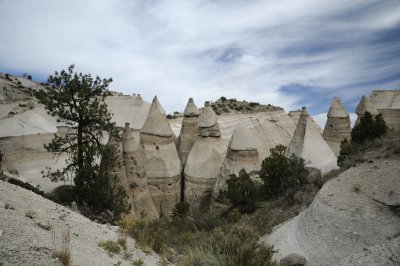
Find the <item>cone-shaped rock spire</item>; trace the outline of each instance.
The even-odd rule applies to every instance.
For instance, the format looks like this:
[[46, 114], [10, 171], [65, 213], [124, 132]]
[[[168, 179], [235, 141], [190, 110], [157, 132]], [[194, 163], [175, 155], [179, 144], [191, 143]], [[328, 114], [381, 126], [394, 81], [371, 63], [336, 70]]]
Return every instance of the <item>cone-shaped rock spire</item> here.
[[184, 116], [187, 117], [193, 117], [191, 116], [197, 117], [201, 114], [200, 113], [197, 107], [194, 102], [193, 98], [189, 98], [189, 99], [184, 111]]
[[302, 109], [294, 134], [290, 143], [287, 150], [287, 155], [290, 156], [291, 154], [295, 154], [296, 156], [300, 156], [303, 150], [304, 140], [309, 116], [306, 107], [302, 107]]
[[144, 156], [143, 149], [139, 143], [139, 146], [135, 140], [132, 130], [126, 122], [121, 141], [122, 141], [123, 157], [123, 163], [125, 167], [128, 185], [126, 188], [132, 204], [131, 214], [136, 218], [140, 217], [144, 214], [147, 219], [156, 219], [159, 217], [148, 188], [146, 175], [144, 165]]
[[198, 122], [200, 113], [195, 104], [192, 98], [190, 98], [186, 106], [184, 113], [184, 117], [182, 123], [181, 131], [179, 137], [177, 141], [177, 145], [178, 153], [181, 159], [183, 165], [185, 165], [188, 155], [198, 137]]
[[356, 109], [357, 119], [355, 123], [355, 125], [357, 125], [362, 117], [363, 117], [364, 113], [367, 111], [372, 115], [374, 116], [378, 114], [378, 111], [373, 107], [368, 98], [364, 95], [363, 95]]
[[205, 106], [200, 114], [198, 126], [199, 126], [199, 135], [202, 137], [219, 137], [222, 135], [221, 134], [217, 120], [217, 116], [214, 111], [211, 107], [208, 101], [205, 101]]
[[348, 118], [349, 116], [348, 112], [346, 111], [339, 98], [335, 96], [332, 102], [327, 115], [329, 119], [329, 117], [340, 118]]
[[323, 137], [332, 149], [337, 157], [340, 151], [340, 143], [346, 138], [349, 140], [351, 136], [351, 124], [348, 112], [345, 109], [338, 98], [334, 96], [334, 98], [328, 112], [327, 116], [327, 120], [324, 129], [323, 133]]
[[156, 95], [153, 99], [149, 114], [143, 127], [141, 131], [142, 132], [146, 134], [164, 137], [172, 137], [173, 133], [171, 128], [168, 122], [166, 117], [162, 113], [160, 110], [160, 106], [162, 108], [158, 101]]

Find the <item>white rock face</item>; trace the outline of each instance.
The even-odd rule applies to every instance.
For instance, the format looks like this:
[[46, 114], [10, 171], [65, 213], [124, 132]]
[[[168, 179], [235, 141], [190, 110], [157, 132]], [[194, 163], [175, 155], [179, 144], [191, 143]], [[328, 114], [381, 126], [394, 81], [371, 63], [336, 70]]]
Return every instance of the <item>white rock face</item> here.
[[158, 106], [159, 104], [157, 98], [154, 98], [152, 104], [150, 111], [142, 130], [140, 134], [141, 142], [144, 148], [145, 159], [144, 160], [144, 165], [147, 177], [148, 187], [155, 206], [159, 214], [163, 213], [168, 216], [174, 206], [180, 199], [180, 178], [182, 167], [180, 159], [177, 152], [173, 137], [173, 133], [165, 116], [161, 112]]
[[182, 125], [180, 133], [177, 142], [177, 149], [183, 165], [185, 165], [189, 153], [198, 137], [198, 125], [199, 117], [200, 113], [195, 104], [192, 98], [190, 98], [185, 109], [184, 113], [184, 117], [182, 121]]
[[[387, 202], [400, 202], [400, 197], [398, 193], [393, 193], [389, 191], [400, 191], [400, 185], [397, 174], [400, 170], [398, 159], [380, 160], [359, 165], [344, 172], [337, 177], [328, 181], [318, 193], [309, 207], [293, 219], [275, 228], [271, 235], [266, 235], [261, 239], [272, 245], [279, 251], [274, 255], [277, 260], [291, 253], [295, 253], [303, 255], [311, 265], [391, 265], [384, 263], [388, 258], [387, 248], [392, 245], [394, 239], [399, 246], [400, 237], [398, 235], [400, 228], [400, 218], [386, 207], [372, 199], [375, 198]], [[348, 263], [358, 256], [360, 252], [369, 254], [370, 258], [365, 258], [366, 264]], [[357, 193], [353, 190], [354, 184], [358, 184], [361, 190]], [[369, 253], [370, 248], [375, 249], [374, 254]], [[379, 245], [381, 252], [375, 252]], [[370, 263], [375, 259], [376, 263]]]
[[341, 142], [346, 138], [350, 141], [351, 135], [351, 124], [348, 112], [346, 111], [344, 107], [341, 103], [339, 97], [334, 97], [330, 107], [327, 115], [327, 119], [323, 133], [323, 137], [337, 156], [339, 155]]

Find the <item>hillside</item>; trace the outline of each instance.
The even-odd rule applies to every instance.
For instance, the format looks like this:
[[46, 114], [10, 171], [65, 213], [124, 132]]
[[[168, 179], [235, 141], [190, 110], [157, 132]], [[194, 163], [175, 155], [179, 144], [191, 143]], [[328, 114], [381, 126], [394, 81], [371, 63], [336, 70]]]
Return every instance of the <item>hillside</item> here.
[[217, 115], [226, 113], [230, 114], [241, 113], [249, 114], [254, 113], [269, 111], [283, 110], [283, 108], [274, 106], [270, 104], [266, 105], [255, 102], [239, 101], [234, 98], [232, 99], [228, 99], [222, 96], [216, 102], [211, 102], [211, 106]]
[[0, 180], [0, 265], [60, 265], [57, 259], [52, 257], [55, 248], [59, 248], [61, 244], [61, 232], [70, 228], [70, 242], [72, 265], [132, 265], [133, 261], [141, 258], [146, 265], [157, 265], [159, 258], [156, 254], [146, 254], [135, 248], [135, 241], [128, 236], [127, 240], [128, 251], [126, 256], [122, 253], [110, 257], [105, 250], [98, 246], [98, 242], [107, 240], [118, 241], [118, 227], [96, 223], [65, 207], [57, 204], [29, 191]]

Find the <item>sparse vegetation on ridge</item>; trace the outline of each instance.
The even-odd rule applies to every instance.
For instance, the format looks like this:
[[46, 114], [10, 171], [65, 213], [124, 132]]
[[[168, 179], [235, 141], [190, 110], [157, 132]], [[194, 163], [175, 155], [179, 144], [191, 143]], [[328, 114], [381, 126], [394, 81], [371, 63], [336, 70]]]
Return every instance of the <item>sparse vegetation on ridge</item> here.
[[211, 102], [211, 106], [217, 115], [219, 115], [225, 113], [254, 113], [267, 111], [282, 110], [282, 108], [280, 107], [272, 106], [271, 104], [265, 105], [263, 105], [257, 102], [237, 101], [236, 98], [228, 99], [226, 97], [222, 96], [217, 101], [213, 102]]

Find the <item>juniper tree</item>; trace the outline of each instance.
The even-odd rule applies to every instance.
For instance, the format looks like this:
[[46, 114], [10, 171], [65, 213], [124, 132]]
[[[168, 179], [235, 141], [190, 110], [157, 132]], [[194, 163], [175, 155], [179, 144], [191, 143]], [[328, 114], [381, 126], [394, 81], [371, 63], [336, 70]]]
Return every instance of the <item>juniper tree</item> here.
[[[110, 94], [108, 86], [113, 79], [92, 78], [91, 74], [74, 73], [74, 65], [70, 65], [67, 71], [63, 70], [49, 76], [45, 87], [34, 94], [50, 115], [57, 117], [58, 122], [63, 122], [71, 128], [66, 134], [55, 134], [51, 142], [45, 145], [46, 149], [56, 155], [67, 154], [66, 167], [61, 170], [53, 170], [49, 168], [42, 174], [53, 181], [66, 180], [73, 175], [73, 180], [76, 186], [78, 204], [86, 204], [94, 211], [101, 211], [106, 209], [115, 210], [117, 215], [129, 209], [126, 199], [126, 192], [116, 182], [116, 177], [109, 175], [107, 170], [113, 166], [116, 149], [103, 144], [105, 135], [106, 134], [118, 140], [119, 135], [115, 125], [111, 120], [111, 115], [103, 99]], [[104, 162], [100, 166], [100, 161]]]

